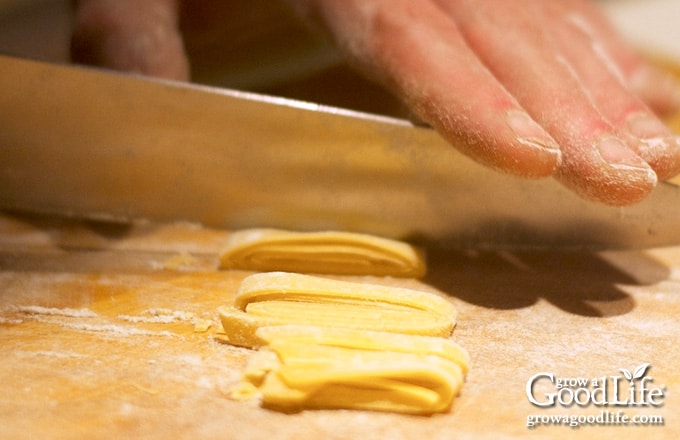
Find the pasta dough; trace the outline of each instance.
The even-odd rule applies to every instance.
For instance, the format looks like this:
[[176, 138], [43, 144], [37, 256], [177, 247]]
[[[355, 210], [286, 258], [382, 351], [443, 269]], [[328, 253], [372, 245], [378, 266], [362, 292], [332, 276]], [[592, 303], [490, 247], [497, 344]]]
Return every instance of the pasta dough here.
[[254, 347], [262, 345], [262, 341], [257, 337], [256, 332], [259, 327], [290, 324], [348, 328], [433, 336], [450, 336], [455, 324], [456, 310], [452, 304], [434, 294], [408, 289], [327, 279], [313, 276], [279, 272], [252, 275], [244, 279], [235, 299], [234, 307], [223, 306], [218, 309], [225, 333], [225, 339], [235, 345]]
[[449, 339], [456, 322], [457, 310], [449, 301], [433, 293], [376, 284], [343, 281], [305, 274], [312, 273], [418, 277], [426, 272], [421, 252], [404, 243], [365, 235], [340, 232], [299, 233], [267, 229], [254, 229], [234, 233], [220, 256], [220, 268], [265, 271], [244, 278], [232, 305], [219, 307], [218, 312], [224, 330], [215, 338], [229, 344], [256, 349], [244, 373], [242, 382], [231, 391], [235, 400], [259, 398], [263, 406], [285, 412], [316, 408], [336, 408], [399, 412], [413, 414], [430, 414], [448, 410], [463, 384], [468, 371], [469, 355], [463, 348]]
[[264, 406], [290, 411], [306, 408], [347, 408], [422, 414], [444, 411], [449, 408], [455, 396], [461, 389], [468, 366], [468, 353], [455, 343], [442, 338], [340, 329], [327, 327], [263, 327], [258, 331], [260, 338], [267, 341], [267, 346], [256, 354], [247, 367], [244, 378], [258, 389]]
[[409, 277], [422, 277], [426, 269], [422, 253], [412, 246], [403, 242], [362, 234], [332, 231], [316, 232], [295, 232], [272, 229], [250, 229], [233, 233], [220, 255], [220, 268], [225, 269], [240, 269], [262, 271], [282, 271], [306, 273], [371, 275]]

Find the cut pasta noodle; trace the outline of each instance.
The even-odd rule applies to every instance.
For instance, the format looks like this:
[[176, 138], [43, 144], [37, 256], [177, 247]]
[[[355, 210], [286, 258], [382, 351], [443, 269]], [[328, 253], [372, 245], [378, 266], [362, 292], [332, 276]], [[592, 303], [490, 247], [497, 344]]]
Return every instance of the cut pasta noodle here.
[[265, 406], [287, 411], [294, 411], [306, 408], [344, 408], [399, 412], [417, 414], [429, 414], [447, 410], [463, 385], [469, 358], [464, 349], [449, 340], [441, 338], [320, 327], [312, 328], [289, 326], [285, 327], [265, 327], [259, 330], [260, 337], [267, 341], [267, 346], [255, 355], [247, 368], [244, 376], [248, 383], [256, 387]]
[[234, 307], [221, 306], [218, 310], [224, 330], [224, 339], [234, 345], [253, 347], [262, 346], [263, 342], [255, 333], [261, 327], [291, 324], [313, 326], [348, 328], [409, 334], [448, 337], [455, 326], [456, 309], [451, 303], [433, 294], [409, 289], [334, 280], [305, 275], [277, 272], [252, 275], [244, 279], [235, 300]]
[[420, 277], [425, 274], [426, 268], [422, 253], [412, 246], [406, 243], [365, 234], [334, 231], [310, 232], [296, 232], [273, 229], [252, 229], [234, 232], [220, 254], [220, 269], [238, 269], [262, 271], [281, 271], [305, 273], [370, 275], [408, 277]]
[[257, 350], [251, 358], [239, 384], [232, 389], [231, 396], [236, 400], [259, 398], [263, 406], [285, 412], [295, 412], [306, 409], [337, 408], [423, 414], [447, 411], [460, 391], [468, 371], [469, 355], [463, 348], [449, 339], [456, 322], [457, 309], [450, 302], [434, 293], [379, 284], [344, 281], [292, 272], [339, 274], [417, 276], [424, 274], [425, 268], [421, 255], [406, 244], [364, 235], [334, 232], [302, 233], [259, 229], [235, 233], [221, 256], [221, 267], [273, 272], [257, 273], [244, 278], [231, 306], [218, 308], [222, 329], [214, 338], [220, 341]]

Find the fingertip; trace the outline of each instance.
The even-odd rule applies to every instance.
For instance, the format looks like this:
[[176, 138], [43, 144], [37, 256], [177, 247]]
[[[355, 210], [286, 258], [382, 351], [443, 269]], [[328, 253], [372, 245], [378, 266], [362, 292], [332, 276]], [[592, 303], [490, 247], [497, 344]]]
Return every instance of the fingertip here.
[[676, 135], [664, 138], [660, 138], [644, 139], [640, 141], [641, 145], [641, 155], [649, 164], [655, 172], [659, 180], [663, 181], [673, 177], [680, 173], [680, 139]]
[[567, 187], [583, 198], [589, 200], [611, 206], [625, 206], [638, 203], [650, 194], [656, 186], [657, 181], [655, 173], [651, 169], [648, 171], [626, 170], [622, 169], [607, 173], [606, 178], [592, 179], [585, 180], [581, 179], [576, 179], [564, 172], [557, 172], [557, 179]]
[[535, 179], [548, 177], [553, 175], [559, 167], [561, 162], [561, 152], [557, 144], [547, 142], [543, 139], [538, 140], [533, 138], [517, 137], [510, 134], [480, 137], [473, 136], [469, 133], [463, 134], [450, 130], [439, 129], [440, 134], [455, 148], [482, 165], [497, 171], [524, 178]]
[[561, 151], [559, 145], [546, 133], [544, 129], [531, 118], [526, 112], [518, 110], [511, 110], [506, 113], [506, 122], [511, 131], [514, 138], [510, 144], [509, 149], [503, 156], [507, 159], [504, 164], [507, 171], [524, 177], [533, 178], [547, 177], [553, 174], [561, 162]]
[[622, 140], [612, 136], [606, 136], [597, 140], [590, 157], [578, 156], [567, 162], [560, 169], [556, 175], [561, 182], [584, 198], [612, 206], [623, 206], [636, 203], [648, 196], [656, 186], [658, 179], [656, 172], [640, 157], [630, 150]]
[[552, 152], [540, 152], [529, 160], [523, 161], [522, 164], [527, 165], [510, 171], [514, 171], [519, 175], [526, 178], [535, 179], [549, 177], [553, 175], [559, 167], [561, 160], [561, 154], [559, 150]]
[[518, 139], [508, 146], [508, 150], [492, 158], [487, 165], [500, 171], [523, 178], [536, 179], [548, 177], [552, 176], [559, 167], [561, 160], [561, 153], [559, 149], [550, 149], [526, 140], [520, 140]]
[[659, 180], [665, 180], [677, 174], [680, 170], [680, 138], [674, 135], [670, 128], [655, 116], [649, 113], [638, 113], [630, 116], [627, 120], [627, 128], [631, 134], [636, 137], [633, 141], [635, 144], [634, 149], [643, 160], [649, 164], [656, 173]]

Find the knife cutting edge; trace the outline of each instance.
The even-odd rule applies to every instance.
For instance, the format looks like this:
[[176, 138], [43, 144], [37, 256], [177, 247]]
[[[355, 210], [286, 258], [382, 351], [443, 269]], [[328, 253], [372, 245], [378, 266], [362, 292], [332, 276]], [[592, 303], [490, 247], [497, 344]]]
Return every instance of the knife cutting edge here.
[[341, 229], [406, 239], [430, 245], [498, 249], [547, 248], [597, 249], [640, 248], [680, 244], [680, 188], [662, 182], [645, 201], [629, 207], [609, 207], [583, 200], [553, 180], [526, 180], [489, 170], [458, 153], [432, 130], [405, 121], [276, 97], [153, 79], [93, 69], [0, 56], [0, 108], [3, 112], [0, 134], [0, 208], [108, 220], [189, 221], [220, 228], [273, 227], [303, 230]]

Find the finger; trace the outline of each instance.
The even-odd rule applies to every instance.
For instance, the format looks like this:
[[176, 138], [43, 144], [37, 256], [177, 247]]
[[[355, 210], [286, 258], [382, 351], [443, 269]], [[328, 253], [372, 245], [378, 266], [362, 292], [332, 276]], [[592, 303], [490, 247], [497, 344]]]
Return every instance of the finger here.
[[582, 16], [587, 17], [591, 24], [590, 29], [594, 37], [619, 68], [627, 86], [647, 104], [654, 112], [663, 117], [670, 116], [680, 111], [680, 83], [670, 72], [652, 64], [646, 59], [627, 42], [608, 19], [593, 2], [582, 2], [579, 6]]
[[645, 101], [653, 110], [657, 114], [662, 117], [670, 117], [680, 112], [680, 84], [674, 75], [668, 71], [652, 65], [640, 58], [639, 64], [624, 73], [629, 87]]
[[158, 77], [181, 80], [189, 80], [189, 67], [177, 25], [177, 6], [175, 0], [80, 0], [77, 5], [71, 42], [71, 55], [74, 62], [145, 74]]
[[680, 172], [680, 140], [653, 112], [645, 103], [630, 91], [618, 65], [601, 42], [589, 16], [577, 11], [572, 11], [565, 14], [566, 19], [554, 26], [553, 30], [560, 49], [588, 91], [595, 105], [603, 115], [625, 138], [629, 147], [650, 165], [660, 180], [669, 178]]
[[393, 0], [313, 1], [307, 1], [306, 13], [322, 23], [339, 45], [360, 69], [392, 88], [422, 119], [430, 124], [449, 141], [465, 153], [483, 164], [521, 176], [536, 177], [551, 175], [559, 162], [560, 152], [556, 143], [525, 111], [469, 49], [453, 21], [431, 1]]
[[536, 1], [524, 2], [521, 8], [514, 2], [491, 0], [473, 0], [450, 1], [441, 0], [440, 4], [456, 19], [468, 42], [505, 87], [516, 97], [520, 103], [558, 142], [562, 150], [562, 161], [557, 176], [563, 183], [586, 197], [613, 205], [624, 205], [640, 200], [652, 190], [656, 183], [656, 175], [645, 161], [626, 145], [626, 141], [598, 109], [587, 87], [562, 51], [551, 30], [556, 25], [560, 25], [564, 17], [551, 15], [550, 2]]

